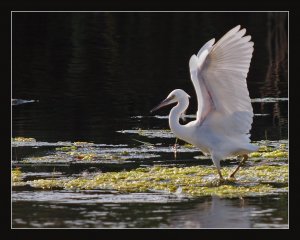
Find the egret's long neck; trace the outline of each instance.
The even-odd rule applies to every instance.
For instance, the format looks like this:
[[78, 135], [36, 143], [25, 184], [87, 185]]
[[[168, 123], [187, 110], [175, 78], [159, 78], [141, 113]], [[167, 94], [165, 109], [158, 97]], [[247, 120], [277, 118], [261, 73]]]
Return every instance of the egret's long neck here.
[[186, 134], [186, 130], [184, 125], [181, 125], [179, 122], [181, 115], [187, 108], [189, 104], [188, 98], [184, 99], [180, 99], [180, 100], [176, 106], [171, 109], [169, 116], [169, 124], [172, 131], [175, 135], [175, 136], [180, 138], [183, 139]]

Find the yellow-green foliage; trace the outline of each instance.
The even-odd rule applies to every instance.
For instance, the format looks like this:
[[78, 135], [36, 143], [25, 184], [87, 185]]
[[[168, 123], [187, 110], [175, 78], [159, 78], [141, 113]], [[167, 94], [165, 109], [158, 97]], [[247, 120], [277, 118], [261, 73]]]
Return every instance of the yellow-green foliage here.
[[[56, 188], [73, 189], [113, 189], [122, 192], [166, 191], [172, 193], [179, 193], [198, 196], [215, 195], [227, 197], [269, 193], [277, 190], [268, 183], [287, 183], [288, 179], [288, 171], [287, 166], [259, 166], [242, 169], [238, 173], [238, 181], [230, 180], [223, 182], [215, 181], [216, 172], [213, 167], [194, 166], [181, 168], [175, 167], [167, 168], [169, 167], [153, 166], [155, 167], [141, 168], [126, 172], [108, 172], [97, 175], [90, 179], [86, 178], [82, 178], [55, 180], [40, 180], [28, 181], [27, 183], [34, 187], [46, 189]], [[228, 175], [234, 168], [224, 167], [222, 171], [224, 175]]]
[[18, 137], [14, 137], [16, 138], [12, 138], [12, 141], [19, 142], [35, 142], [37, 141], [33, 138]]
[[55, 148], [55, 150], [60, 151], [72, 151], [77, 150], [77, 147], [75, 146], [64, 146], [66, 147], [61, 147]]
[[26, 185], [26, 182], [23, 181], [24, 174], [22, 172], [20, 168], [15, 168], [11, 170], [11, 182], [12, 186], [21, 186]]
[[119, 160], [123, 158], [121, 157], [128, 156], [131, 154], [127, 151], [123, 151], [118, 153], [111, 154], [107, 153], [106, 154], [102, 154], [86, 153], [78, 152], [70, 151], [72, 152], [67, 152], [67, 153], [76, 159], [81, 160], [94, 160], [97, 158], [99, 158], [107, 160]]
[[288, 153], [286, 149], [286, 144], [280, 144], [279, 148], [277, 149], [276, 149], [272, 147], [264, 146], [260, 146], [259, 150], [256, 152], [251, 153], [250, 152], [249, 157], [260, 158], [288, 158]]
[[195, 146], [191, 144], [187, 143], [186, 142], [183, 146], [187, 148], [195, 148]]
[[12, 182], [17, 182], [22, 181], [22, 173], [20, 169], [21, 168], [14, 168], [16, 169], [12, 169], [11, 174]]
[[97, 157], [97, 155], [92, 153], [87, 153], [75, 152], [71, 151], [73, 152], [68, 152], [68, 154], [75, 158], [79, 160], [92, 160]]

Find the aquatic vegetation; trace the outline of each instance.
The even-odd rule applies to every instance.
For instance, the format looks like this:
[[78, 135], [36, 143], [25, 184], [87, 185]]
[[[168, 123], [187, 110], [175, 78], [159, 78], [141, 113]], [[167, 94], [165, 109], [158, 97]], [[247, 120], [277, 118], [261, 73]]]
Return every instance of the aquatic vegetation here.
[[89, 145], [90, 146], [95, 144], [91, 142], [79, 141], [77, 141], [73, 143], [75, 146], [84, 146]]
[[24, 174], [21, 170], [20, 168], [15, 168], [11, 170], [11, 185], [14, 187], [21, 186], [25, 186], [26, 184], [26, 182], [22, 180], [24, 180]]
[[242, 181], [250, 180], [249, 181], [253, 180], [263, 182], [287, 183], [288, 181], [288, 166], [286, 165], [279, 165], [281, 166], [275, 165], [261, 165], [259, 166], [254, 166], [247, 168], [242, 168], [240, 171], [239, 175]]
[[271, 158], [287, 158], [288, 156], [288, 152], [284, 151], [276, 150], [274, 151], [262, 154], [262, 157]]
[[195, 148], [195, 146], [191, 144], [187, 143], [186, 143], [182, 146], [186, 148], [192, 148], [190, 149]]
[[53, 146], [72, 146], [72, 143], [70, 142], [52, 142], [54, 143], [48, 142], [43, 142], [37, 141], [33, 138], [22, 138], [18, 137], [16, 138], [12, 138], [12, 144], [11, 142], [12, 147], [36, 147]]
[[[30, 156], [22, 159], [21, 161], [24, 163], [55, 163], [70, 162], [75, 163], [81, 161], [93, 162], [98, 161], [96, 162], [101, 162], [109, 160], [117, 160], [120, 162], [124, 160], [133, 159], [141, 159], [156, 158], [161, 156], [157, 154], [151, 153], [149, 148], [142, 147], [134, 148], [118, 148], [112, 147], [114, 148], [108, 147], [104, 148], [98, 147], [77, 147], [71, 146], [69, 147], [55, 148], [56, 151], [50, 154], [43, 156]], [[164, 148], [164, 151], [169, 151], [169, 148]], [[151, 149], [153, 152], [155, 150]]]
[[36, 142], [36, 139], [28, 137], [29, 138], [25, 137], [16, 137], [11, 139], [13, 140], [11, 141], [16, 142]]
[[250, 157], [261, 157], [262, 155], [263, 154], [258, 152], [254, 152], [247, 155]]
[[38, 164], [45, 163], [55, 163], [62, 162], [66, 163], [67, 162], [71, 162], [73, 160], [72, 157], [69, 156], [65, 154], [64, 155], [60, 154], [50, 154], [52, 155], [41, 156], [33, 157], [35, 156], [25, 158], [21, 161], [24, 163], [40, 163]]
[[288, 158], [288, 156], [287, 145], [282, 143], [282, 144], [277, 145], [276, 147], [272, 146], [268, 146], [266, 145], [260, 146], [258, 151], [249, 154], [249, 157], [260, 158]]
[[92, 160], [96, 158], [97, 156], [96, 154], [90, 153], [74, 152], [69, 152], [66, 154], [68, 154], [74, 158], [76, 159], [83, 160]]
[[269, 152], [273, 150], [273, 148], [272, 147], [264, 146], [260, 146], [258, 150], [258, 152]]
[[249, 156], [250, 157], [254, 157], [271, 158], [287, 158], [288, 156], [288, 152], [279, 150], [276, 150], [274, 151], [261, 153], [257, 152], [250, 153]]
[[77, 147], [75, 146], [64, 146], [66, 147], [61, 147], [55, 148], [55, 150], [60, 151], [72, 151], [77, 150]]
[[153, 148], [154, 146], [154, 144], [148, 142], [142, 141], [136, 139], [132, 139], [132, 140], [143, 144], [148, 147]]
[[[288, 145], [286, 140], [282, 141], [265, 141], [255, 142], [260, 147], [258, 151], [250, 154], [254, 161], [248, 161], [245, 167], [242, 167], [236, 175], [237, 179], [228, 179], [221, 183], [216, 176], [215, 168], [211, 164], [208, 166], [196, 166], [172, 167], [156, 165], [151, 167], [137, 168], [131, 171], [111, 172], [100, 173], [95, 175], [88, 174], [80, 177], [76, 176], [61, 178], [50, 178], [46, 177], [29, 181], [25, 181], [23, 175], [19, 169], [12, 170], [12, 178], [13, 186], [29, 185], [32, 187], [46, 190], [53, 189], [85, 190], [90, 189], [113, 190], [122, 193], [157, 192], [162, 192], [170, 194], [189, 196], [205, 196], [216, 195], [224, 197], [244, 196], [262, 194], [268, 194], [280, 191], [288, 192], [288, 166], [285, 162], [278, 164], [278, 160], [287, 159], [288, 155]], [[137, 147], [123, 147], [123, 145], [104, 145], [85, 142], [74, 142], [56, 143], [52, 146], [58, 146], [52, 150], [51, 154], [43, 156], [31, 156], [21, 161], [34, 163], [63, 162], [69, 162], [76, 163], [81, 161], [100, 162], [106, 162], [111, 160], [115, 160], [120, 164], [123, 160], [132, 159], [144, 159], [148, 158], [159, 157], [156, 153], [173, 153], [173, 145], [163, 146], [138, 140], [136, 140], [143, 144]], [[131, 130], [138, 134], [153, 137], [161, 137], [161, 134], [170, 134], [170, 130], [156, 130]], [[200, 151], [192, 145], [187, 143], [183, 143], [177, 147], [177, 152], [183, 152], [190, 153]], [[236, 165], [222, 167], [222, 173], [226, 176], [236, 167]], [[34, 140], [26, 141], [21, 138], [20, 143], [39, 144]], [[261, 164], [257, 165], [257, 159], [264, 159], [265, 166]], [[209, 157], [201, 156], [200, 158], [210, 159]]]
[[155, 129], [150, 130], [138, 129], [136, 130], [123, 130], [117, 131], [117, 132], [125, 134], [138, 134], [138, 135], [150, 138], [173, 138], [175, 137], [173, 133], [169, 130], [171, 129], [161, 129], [155, 130], [157, 129], [153, 130]]
[[38, 147], [51, 146], [56, 147], [54, 146], [61, 147], [69, 147], [73, 146], [80, 147], [86, 147], [90, 146], [95, 147], [115, 147], [113, 148], [124, 147], [128, 145], [126, 144], [119, 144], [115, 145], [111, 144], [97, 144], [90, 142], [78, 141], [72, 142], [68, 141], [48, 142], [36, 141], [36, 139], [28, 137], [14, 137], [16, 138], [12, 138], [12, 147]]
[[13, 184], [14, 182], [18, 182], [22, 181], [23, 175], [22, 177], [23, 173], [22, 173], [20, 168], [15, 168], [11, 170], [11, 177]]
[[[200, 196], [217, 195], [222, 197], [245, 196], [259, 194], [263, 194], [276, 192], [279, 189], [275, 187], [270, 183], [282, 183], [287, 184], [288, 178], [288, 171], [287, 166], [259, 166], [240, 169], [238, 180], [229, 180], [223, 183], [214, 180], [215, 173], [215, 169], [211, 167], [200, 166], [186, 167], [181, 168], [175, 167], [171, 167], [153, 166], [155, 167], [139, 168], [125, 172], [112, 172], [102, 173], [90, 178], [81, 177], [77, 178], [55, 179], [42, 179], [25, 182], [35, 188], [50, 189], [57, 188], [77, 190], [84, 189], [104, 189], [117, 190], [120, 192], [141, 192], [162, 191], [174, 194], [181, 194], [195, 196]], [[224, 175], [232, 171], [232, 168], [226, 167], [223, 169]], [[287, 191], [286, 187], [283, 191]]]
[[129, 152], [127, 151], [123, 151], [120, 153], [124, 156], [128, 156], [129, 154]]

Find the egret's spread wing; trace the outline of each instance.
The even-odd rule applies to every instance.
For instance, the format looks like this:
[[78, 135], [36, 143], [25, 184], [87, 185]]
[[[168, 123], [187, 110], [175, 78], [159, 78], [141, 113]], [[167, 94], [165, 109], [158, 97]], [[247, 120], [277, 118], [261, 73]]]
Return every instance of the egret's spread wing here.
[[[197, 57], [193, 55], [190, 61], [191, 77], [197, 94], [198, 106], [197, 120], [201, 123], [208, 114], [213, 110], [218, 113], [218, 118], [225, 120], [230, 118], [237, 124], [235, 129], [241, 133], [248, 133], [251, 128], [253, 112], [247, 87], [246, 78], [248, 73], [253, 51], [253, 42], [250, 42], [251, 36], [245, 36], [246, 29], [240, 29], [240, 25], [227, 32], [214, 46], [207, 46], [207, 49], [200, 52]], [[195, 72], [195, 66], [197, 70]]]
[[189, 65], [190, 69], [191, 79], [193, 83], [195, 90], [196, 90], [198, 106], [197, 117], [197, 119], [200, 123], [204, 119], [206, 115], [210, 112], [213, 107], [213, 103], [201, 76], [199, 74], [202, 65], [210, 51], [216, 39], [212, 39], [206, 43], [199, 51], [197, 55], [193, 55], [190, 59]]

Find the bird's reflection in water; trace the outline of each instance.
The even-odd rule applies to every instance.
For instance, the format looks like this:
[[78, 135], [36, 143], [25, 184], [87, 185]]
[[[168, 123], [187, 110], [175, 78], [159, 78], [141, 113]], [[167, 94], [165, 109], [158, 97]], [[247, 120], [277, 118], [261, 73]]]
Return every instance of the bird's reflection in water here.
[[[264, 226], [268, 227], [270, 222], [276, 225], [276, 223], [284, 218], [277, 210], [277, 207], [270, 202], [269, 206], [265, 209], [266, 206], [258, 206], [257, 202], [258, 200], [254, 198], [238, 198], [228, 199], [212, 196], [211, 198], [207, 198], [204, 202], [196, 204], [194, 207], [184, 212], [178, 212], [169, 219], [170, 227], [175, 228], [251, 228], [258, 224], [262, 227]], [[273, 201], [276, 205], [278, 201]], [[273, 198], [271, 197], [266, 197], [267, 198]]]

